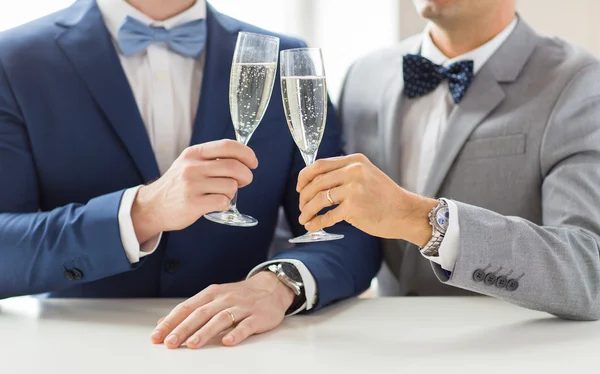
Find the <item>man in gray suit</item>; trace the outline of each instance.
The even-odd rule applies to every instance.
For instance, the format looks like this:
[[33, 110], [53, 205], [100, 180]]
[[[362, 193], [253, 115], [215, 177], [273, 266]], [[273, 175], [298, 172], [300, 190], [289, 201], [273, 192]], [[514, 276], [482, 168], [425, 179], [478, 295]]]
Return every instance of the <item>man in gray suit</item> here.
[[[559, 39], [538, 36], [515, 12], [515, 0], [413, 0], [421, 14], [430, 20], [425, 32], [392, 48], [372, 54], [354, 64], [347, 75], [340, 106], [349, 151], [362, 154], [320, 161], [302, 172], [298, 185], [303, 213], [300, 220], [311, 232], [344, 220], [369, 233], [386, 239], [384, 247], [386, 265], [379, 276], [381, 295], [452, 295], [485, 294], [568, 319], [596, 320], [600, 317], [600, 62], [584, 51]], [[338, 205], [319, 217], [321, 208]]]

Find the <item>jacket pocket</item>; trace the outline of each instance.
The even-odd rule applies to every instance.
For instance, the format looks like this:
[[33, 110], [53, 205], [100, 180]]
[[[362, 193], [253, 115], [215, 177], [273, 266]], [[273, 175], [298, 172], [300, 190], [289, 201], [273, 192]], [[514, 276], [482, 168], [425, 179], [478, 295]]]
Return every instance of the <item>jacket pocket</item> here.
[[524, 154], [526, 150], [526, 134], [513, 134], [515, 135], [500, 136], [498, 137], [473, 139], [467, 142], [462, 149], [460, 158], [463, 160], [467, 160], [485, 158], [490, 158]]

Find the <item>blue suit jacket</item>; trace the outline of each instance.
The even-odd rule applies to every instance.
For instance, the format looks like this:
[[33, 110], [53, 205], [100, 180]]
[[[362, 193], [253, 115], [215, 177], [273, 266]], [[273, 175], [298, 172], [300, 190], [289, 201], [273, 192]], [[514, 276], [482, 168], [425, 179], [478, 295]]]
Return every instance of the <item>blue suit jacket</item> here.
[[[272, 100], [262, 122], [249, 144], [256, 152], [260, 165], [254, 174], [254, 182], [239, 192], [240, 210], [257, 218], [260, 223], [256, 228], [238, 228], [215, 224], [203, 219], [184, 230], [165, 234], [157, 251], [133, 266], [126, 257], [120, 236], [117, 214], [124, 189], [157, 179], [159, 172], [146, 131], [116, 52], [95, 1], [81, 0], [67, 9], [0, 35], [0, 298], [49, 292], [54, 297], [189, 297], [211, 284], [242, 280], [254, 266], [266, 260], [276, 224], [278, 208], [283, 205], [294, 235], [305, 232], [298, 222], [298, 195], [295, 190], [297, 174], [305, 166], [289, 133], [282, 108], [279, 81], [275, 84]], [[346, 224], [340, 224], [330, 230], [347, 236], [344, 240], [298, 246], [277, 256], [302, 260], [315, 276], [319, 292], [318, 306], [355, 295], [366, 289], [381, 264], [379, 245], [376, 240]], [[191, 143], [196, 144], [234, 136], [228, 104], [229, 73], [238, 31], [269, 33], [218, 13], [209, 6], [207, 19], [208, 35], [203, 86]], [[342, 149], [337, 120], [330, 104], [327, 126], [320, 152], [321, 158], [339, 155]], [[305, 46], [301, 41], [281, 36], [281, 49]], [[78, 268], [84, 276], [70, 281], [63, 272]]]

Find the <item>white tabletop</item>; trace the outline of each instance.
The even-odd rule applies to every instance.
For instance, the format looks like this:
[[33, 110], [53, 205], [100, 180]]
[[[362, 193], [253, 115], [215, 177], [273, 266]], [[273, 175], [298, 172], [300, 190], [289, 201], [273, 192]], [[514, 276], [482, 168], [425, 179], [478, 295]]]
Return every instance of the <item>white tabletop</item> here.
[[0, 373], [78, 373], [92, 374], [99, 373], [274, 373], [410, 373], [461, 373], [600, 373], [600, 323], [563, 321], [545, 314], [522, 309], [490, 298], [473, 297], [469, 298], [403, 298], [367, 299], [347, 301], [308, 316], [298, 316], [287, 319], [277, 330], [251, 338], [240, 346], [232, 348], [221, 347], [216, 341], [202, 350], [168, 350], [163, 346], [150, 344], [149, 337], [157, 319], [167, 313], [179, 300], [168, 299], [150, 300], [57, 300], [13, 299], [0, 302]]

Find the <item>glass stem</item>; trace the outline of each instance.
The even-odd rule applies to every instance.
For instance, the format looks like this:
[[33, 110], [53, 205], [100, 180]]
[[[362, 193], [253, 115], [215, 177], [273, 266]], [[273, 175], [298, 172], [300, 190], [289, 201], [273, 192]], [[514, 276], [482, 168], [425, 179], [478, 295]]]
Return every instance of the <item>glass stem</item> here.
[[310, 166], [311, 165], [316, 161], [317, 153], [317, 152], [312, 153], [314, 154], [306, 154], [302, 153], [306, 166]]
[[[230, 207], [229, 210], [230, 212], [239, 213], [238, 209], [237, 208], [237, 203], [238, 193], [237, 190], [233, 198], [230, 203]], [[247, 145], [249, 141], [252, 134], [248, 136], [242, 137], [244, 136], [240, 136], [240, 134], [236, 132], [236, 137], [237, 141], [245, 145]]]
[[233, 198], [230, 203], [230, 208], [229, 210], [234, 212], [238, 212], [237, 207], [237, 202], [238, 192], [236, 192]]

